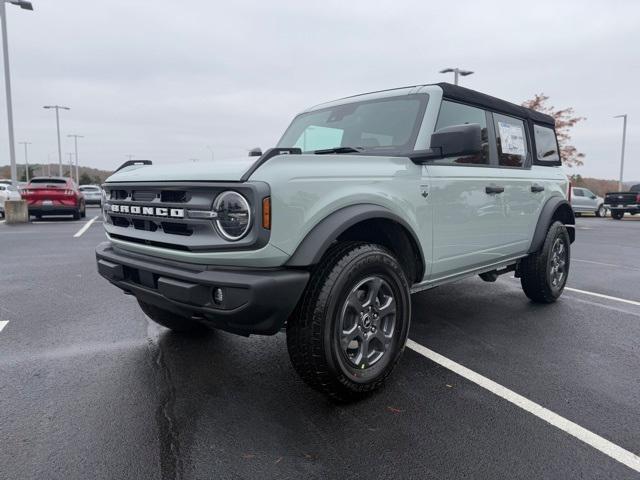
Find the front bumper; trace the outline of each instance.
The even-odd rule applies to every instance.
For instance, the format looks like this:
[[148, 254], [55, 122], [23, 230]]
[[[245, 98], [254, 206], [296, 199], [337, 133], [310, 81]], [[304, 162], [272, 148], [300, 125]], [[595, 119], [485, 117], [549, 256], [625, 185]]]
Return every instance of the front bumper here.
[[[309, 272], [303, 270], [283, 269], [273, 269], [223, 268], [169, 261], [153, 257], [126, 252], [113, 246], [110, 242], [102, 242], [96, 249], [97, 264], [99, 273], [117, 287], [143, 301], [172, 312], [179, 316], [194, 319], [210, 326], [243, 335], [257, 334], [270, 335], [278, 332], [293, 311], [307, 284]], [[223, 300], [219, 302], [214, 301], [214, 292], [217, 288], [222, 290]]]

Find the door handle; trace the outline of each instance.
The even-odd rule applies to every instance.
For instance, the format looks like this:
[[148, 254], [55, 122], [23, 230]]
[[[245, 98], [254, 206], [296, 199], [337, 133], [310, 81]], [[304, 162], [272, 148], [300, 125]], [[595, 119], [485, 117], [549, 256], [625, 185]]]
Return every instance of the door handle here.
[[538, 193], [544, 191], [545, 187], [542, 185], [537, 184], [533, 184], [531, 187], [531, 192], [536, 193]]
[[485, 191], [488, 194], [499, 194], [504, 192], [504, 187], [491, 185], [492, 186], [486, 186]]

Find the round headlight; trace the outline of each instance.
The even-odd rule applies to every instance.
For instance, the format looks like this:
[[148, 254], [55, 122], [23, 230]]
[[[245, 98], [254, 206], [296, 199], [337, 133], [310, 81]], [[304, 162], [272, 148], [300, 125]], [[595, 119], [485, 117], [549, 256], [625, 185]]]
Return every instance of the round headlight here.
[[218, 195], [214, 203], [214, 209], [217, 213], [216, 224], [221, 235], [226, 239], [232, 241], [239, 240], [248, 232], [251, 225], [251, 210], [248, 202], [242, 195], [234, 191], [226, 191]]

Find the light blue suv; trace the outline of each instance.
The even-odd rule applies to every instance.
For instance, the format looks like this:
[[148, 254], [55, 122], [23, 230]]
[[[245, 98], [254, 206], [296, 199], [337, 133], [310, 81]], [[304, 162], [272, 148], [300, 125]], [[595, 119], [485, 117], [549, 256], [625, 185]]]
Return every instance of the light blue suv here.
[[261, 155], [220, 162], [159, 166], [128, 164], [105, 182], [105, 227], [108, 240], [97, 247], [98, 272], [123, 291], [136, 297], [143, 311], [156, 322], [175, 331], [195, 331], [209, 326], [240, 334], [274, 334], [284, 328], [292, 364], [308, 384], [338, 400], [356, 399], [379, 387], [390, 374], [405, 347], [411, 316], [410, 294], [474, 275], [493, 282], [500, 274], [515, 272], [527, 297], [536, 302], [551, 303], [561, 295], [569, 273], [570, 247], [575, 238], [574, 215], [567, 198], [569, 181], [562, 172], [552, 117], [450, 83], [408, 87], [351, 97], [313, 107], [296, 116], [278, 144]]

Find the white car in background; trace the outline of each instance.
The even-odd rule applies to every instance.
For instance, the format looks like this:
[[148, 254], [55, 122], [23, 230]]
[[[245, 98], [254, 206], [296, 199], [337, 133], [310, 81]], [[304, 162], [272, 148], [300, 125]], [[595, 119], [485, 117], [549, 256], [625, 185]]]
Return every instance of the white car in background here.
[[604, 198], [600, 197], [596, 195], [588, 189], [580, 187], [572, 187], [571, 204], [573, 210], [576, 215], [583, 213], [593, 213], [598, 217], [605, 217], [607, 213], [607, 209], [604, 205]]
[[96, 185], [84, 185], [79, 187], [80, 192], [84, 195], [86, 205], [90, 205], [92, 204], [96, 205], [100, 205], [102, 200], [102, 190], [100, 186]]
[[0, 183], [0, 215], [4, 218], [4, 209], [5, 201], [10, 200], [21, 200], [21, 196], [17, 188], [13, 185], [4, 183]]

